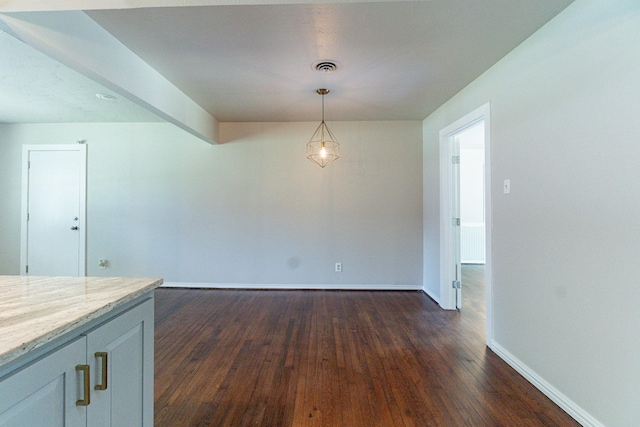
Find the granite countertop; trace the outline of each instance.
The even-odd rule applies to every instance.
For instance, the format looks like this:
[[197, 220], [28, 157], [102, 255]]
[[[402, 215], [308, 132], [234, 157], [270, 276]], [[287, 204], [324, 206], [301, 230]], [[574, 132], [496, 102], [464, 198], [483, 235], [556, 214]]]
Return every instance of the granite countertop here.
[[149, 278], [45, 277], [23, 276], [0, 276], [0, 366], [5, 364], [123, 305], [156, 288], [162, 284], [162, 279]]

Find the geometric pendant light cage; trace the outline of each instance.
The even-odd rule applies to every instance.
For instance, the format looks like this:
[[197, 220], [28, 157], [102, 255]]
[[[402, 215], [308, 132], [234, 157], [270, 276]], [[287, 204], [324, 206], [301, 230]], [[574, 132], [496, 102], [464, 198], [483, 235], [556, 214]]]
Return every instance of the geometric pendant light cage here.
[[322, 88], [315, 91], [322, 96], [322, 121], [307, 144], [306, 157], [323, 168], [340, 157], [339, 145], [340, 145], [325, 123], [324, 118], [324, 95], [328, 94], [330, 90]]

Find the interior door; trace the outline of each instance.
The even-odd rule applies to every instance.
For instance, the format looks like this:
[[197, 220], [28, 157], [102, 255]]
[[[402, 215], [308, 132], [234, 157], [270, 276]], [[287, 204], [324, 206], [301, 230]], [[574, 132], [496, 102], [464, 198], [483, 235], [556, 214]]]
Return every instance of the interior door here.
[[86, 146], [82, 145], [52, 146], [24, 146], [23, 158], [23, 246], [21, 256], [23, 267], [22, 274], [53, 276], [80, 276], [85, 274], [85, 219]]
[[458, 136], [452, 137], [452, 150], [453, 154], [452, 161], [452, 172], [451, 176], [452, 182], [451, 202], [452, 220], [452, 244], [454, 273], [453, 271], [455, 292], [455, 304], [457, 309], [462, 308], [462, 288], [461, 283], [462, 279], [461, 252], [460, 192], [460, 142]]

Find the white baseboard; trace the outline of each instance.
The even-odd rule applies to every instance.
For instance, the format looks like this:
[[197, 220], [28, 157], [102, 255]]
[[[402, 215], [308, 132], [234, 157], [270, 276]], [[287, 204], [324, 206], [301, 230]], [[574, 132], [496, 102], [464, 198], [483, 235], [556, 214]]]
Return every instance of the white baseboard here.
[[258, 284], [236, 283], [195, 283], [173, 282], [165, 282], [161, 287], [186, 288], [209, 289], [254, 289], [267, 290], [271, 289], [278, 290], [368, 290], [410, 290], [419, 291], [423, 289], [419, 286], [403, 285], [379, 284], [378, 285], [370, 284], [365, 285], [361, 284]]
[[525, 364], [493, 340], [490, 346], [491, 350], [495, 353], [537, 388], [578, 422], [585, 427], [606, 427], [601, 423], [568, 397], [562, 393]]

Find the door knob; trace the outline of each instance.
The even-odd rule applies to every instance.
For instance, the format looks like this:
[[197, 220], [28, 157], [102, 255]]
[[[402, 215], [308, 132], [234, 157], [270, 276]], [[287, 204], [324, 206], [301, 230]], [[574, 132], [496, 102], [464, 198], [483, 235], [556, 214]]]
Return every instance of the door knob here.
[[73, 226], [72, 225], [71, 230], [78, 230], [78, 227], [77, 226]]

